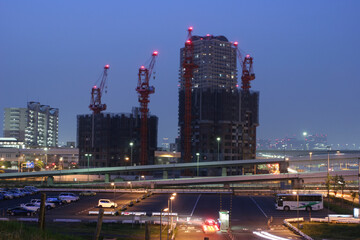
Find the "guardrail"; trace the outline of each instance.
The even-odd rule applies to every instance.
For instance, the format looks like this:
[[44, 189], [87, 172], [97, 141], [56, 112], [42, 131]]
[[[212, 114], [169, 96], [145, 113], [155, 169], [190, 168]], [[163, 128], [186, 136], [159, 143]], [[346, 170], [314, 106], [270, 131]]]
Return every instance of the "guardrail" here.
[[285, 219], [284, 221], [284, 225], [285, 225], [292, 230], [304, 238], [308, 240], [314, 240], [309, 236], [307, 235], [291, 224], [291, 223], [296, 222], [302, 222], [305, 220], [302, 218], [293, 218], [291, 219]]

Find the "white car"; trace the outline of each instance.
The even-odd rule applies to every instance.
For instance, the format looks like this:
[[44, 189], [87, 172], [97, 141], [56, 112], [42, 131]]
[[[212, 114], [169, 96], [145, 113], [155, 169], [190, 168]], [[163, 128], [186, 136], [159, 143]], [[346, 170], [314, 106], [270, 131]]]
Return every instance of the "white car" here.
[[101, 207], [111, 208], [109, 207], [116, 208], [118, 206], [117, 203], [114, 202], [108, 199], [100, 199], [98, 202], [98, 207], [103, 208]]
[[[47, 202], [46, 200], [45, 205], [45, 207], [48, 209], [54, 208], [56, 206], [55, 203]], [[29, 202], [32, 203], [38, 206], [39, 208], [41, 204], [41, 199], [33, 199]]]
[[72, 202], [77, 201], [79, 200], [79, 196], [76, 195], [72, 193], [60, 193], [58, 198], [63, 201], [66, 201], [68, 203]]
[[34, 211], [38, 211], [40, 208], [40, 206], [33, 203], [27, 203], [25, 204], [21, 204], [20, 206], [28, 210]]

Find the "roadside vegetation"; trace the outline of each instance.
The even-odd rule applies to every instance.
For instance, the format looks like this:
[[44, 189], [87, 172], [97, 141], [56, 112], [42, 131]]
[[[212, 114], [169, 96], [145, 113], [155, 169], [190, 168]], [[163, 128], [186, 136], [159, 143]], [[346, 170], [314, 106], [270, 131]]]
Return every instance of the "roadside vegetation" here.
[[315, 222], [308, 223], [308, 222], [303, 224], [303, 229], [301, 229], [304, 233], [310, 236], [314, 239], [316, 240], [325, 239], [340, 239], [345, 240], [349, 239], [354, 240], [360, 240], [360, 225], [358, 224], [343, 224], [329, 223], [331, 224], [325, 223], [313, 223]]
[[[40, 230], [35, 223], [25, 223], [9, 221], [0, 221], [0, 240], [74, 240], [92, 240], [93, 238], [96, 227], [96, 223], [52, 223], [50, 222], [45, 224], [46, 230], [44, 231]], [[101, 230], [100, 239], [130, 239], [145, 239], [145, 225], [132, 224], [103, 223]], [[150, 225], [150, 239], [159, 239], [159, 225]], [[162, 237], [163, 239], [167, 239], [165, 226], [163, 226]]]

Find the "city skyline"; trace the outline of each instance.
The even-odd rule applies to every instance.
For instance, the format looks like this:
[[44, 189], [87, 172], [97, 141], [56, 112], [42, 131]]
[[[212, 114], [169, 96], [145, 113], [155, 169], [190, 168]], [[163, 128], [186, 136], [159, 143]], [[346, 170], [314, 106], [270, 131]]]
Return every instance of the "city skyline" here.
[[259, 139], [290, 135], [298, 130], [312, 132], [327, 132], [329, 143], [360, 144], [360, 113], [355, 106], [359, 99], [360, 73], [357, 72], [360, 34], [356, 29], [360, 18], [355, 11], [360, 8], [360, 3], [355, 1], [307, 1], [299, 3], [284, 1], [256, 1], [249, 3], [230, 1], [224, 5], [210, 1], [171, 3], [163, 1], [130, 3], [90, 1], [67, 2], [27, 1], [10, 2], [0, 1], [0, 28], [4, 37], [0, 39], [0, 79], [4, 83], [1, 96], [0, 115], [7, 107], [24, 107], [28, 101], [35, 101], [59, 108], [59, 142], [74, 141], [76, 137], [76, 114], [89, 114], [90, 92], [105, 64], [110, 64], [108, 83], [108, 92], [103, 99], [111, 113], [130, 112], [132, 107], [138, 107], [136, 88], [138, 68], [144, 64], [153, 50], [159, 51], [155, 73], [156, 79], [151, 82], [157, 90], [150, 98], [149, 111], [159, 117], [159, 140], [167, 136], [172, 143], [178, 132], [177, 110], [178, 106], [178, 85], [179, 49], [184, 46], [187, 27], [194, 26], [194, 35], [224, 35], [231, 41], [239, 41], [239, 48], [254, 56], [254, 70], [257, 77], [251, 88], [261, 92], [258, 134]]

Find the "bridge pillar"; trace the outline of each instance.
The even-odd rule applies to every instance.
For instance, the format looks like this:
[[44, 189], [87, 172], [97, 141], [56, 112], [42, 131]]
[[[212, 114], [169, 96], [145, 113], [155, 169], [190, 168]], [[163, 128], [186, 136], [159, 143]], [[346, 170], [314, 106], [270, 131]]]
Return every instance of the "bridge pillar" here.
[[165, 171], [164, 169], [163, 174], [163, 179], [168, 179], [168, 171]]
[[47, 185], [50, 186], [54, 185], [54, 177], [52, 176], [48, 176], [47, 179]]
[[222, 167], [222, 176], [227, 176], [227, 168], [226, 167]]
[[109, 183], [110, 181], [110, 175], [111, 174], [107, 173], [105, 175], [105, 183]]

